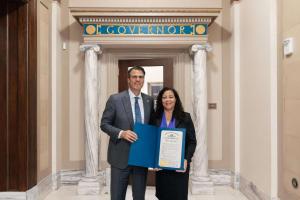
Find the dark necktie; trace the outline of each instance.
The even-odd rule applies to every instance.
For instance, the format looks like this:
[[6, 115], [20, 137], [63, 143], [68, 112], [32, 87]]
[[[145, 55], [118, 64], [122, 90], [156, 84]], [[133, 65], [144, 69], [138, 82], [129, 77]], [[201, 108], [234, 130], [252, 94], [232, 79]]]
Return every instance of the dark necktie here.
[[142, 120], [141, 113], [138, 101], [139, 97], [135, 97], [135, 122], [138, 123], [142, 123]]

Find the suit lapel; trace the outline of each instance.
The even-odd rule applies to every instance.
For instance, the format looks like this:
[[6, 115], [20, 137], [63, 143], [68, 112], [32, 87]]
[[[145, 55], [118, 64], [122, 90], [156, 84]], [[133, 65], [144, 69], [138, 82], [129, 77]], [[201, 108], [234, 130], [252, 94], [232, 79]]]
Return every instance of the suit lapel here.
[[160, 127], [162, 120], [161, 116], [160, 119], [159, 117], [156, 121], [156, 126]]
[[175, 123], [175, 128], [178, 128], [179, 124], [183, 121], [181, 120], [177, 120], [176, 118]]
[[127, 117], [130, 123], [131, 128], [133, 128], [134, 123], [132, 110], [131, 105], [130, 99], [128, 91], [127, 91], [123, 97], [122, 100], [124, 108], [126, 112]]

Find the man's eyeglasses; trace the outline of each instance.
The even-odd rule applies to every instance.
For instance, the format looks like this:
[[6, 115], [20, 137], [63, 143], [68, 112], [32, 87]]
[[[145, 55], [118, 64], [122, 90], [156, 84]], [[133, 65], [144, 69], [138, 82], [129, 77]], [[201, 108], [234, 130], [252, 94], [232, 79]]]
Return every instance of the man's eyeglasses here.
[[133, 75], [134, 76], [130, 76], [130, 78], [137, 79], [137, 78], [142, 79], [145, 77], [143, 75], [139, 76]]

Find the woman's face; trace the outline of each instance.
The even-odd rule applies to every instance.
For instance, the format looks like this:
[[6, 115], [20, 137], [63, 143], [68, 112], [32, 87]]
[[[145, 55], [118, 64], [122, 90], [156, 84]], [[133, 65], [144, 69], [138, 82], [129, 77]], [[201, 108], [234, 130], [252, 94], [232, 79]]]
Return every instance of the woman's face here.
[[168, 90], [164, 92], [162, 96], [162, 102], [164, 109], [169, 111], [173, 111], [175, 106], [176, 100], [176, 99], [172, 90]]

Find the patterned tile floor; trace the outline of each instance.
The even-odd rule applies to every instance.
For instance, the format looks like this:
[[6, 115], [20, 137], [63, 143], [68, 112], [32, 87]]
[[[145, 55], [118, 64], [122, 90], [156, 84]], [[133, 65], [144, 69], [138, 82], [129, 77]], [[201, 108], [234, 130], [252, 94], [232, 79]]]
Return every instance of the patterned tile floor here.
[[[110, 198], [109, 194], [107, 194], [106, 189], [107, 188], [103, 188], [101, 195], [89, 196], [76, 195], [77, 186], [64, 186], [59, 189], [60, 190], [54, 191], [47, 196], [45, 200], [109, 200]], [[189, 196], [189, 200], [247, 200], [247, 198], [239, 191], [233, 189], [233, 188], [226, 186], [219, 186], [215, 187], [215, 195], [191, 195]], [[155, 196], [155, 188], [153, 187], [147, 187], [146, 196], [146, 200], [158, 200]], [[129, 186], [127, 190], [126, 200], [131, 200], [132, 198], [131, 193], [131, 189]]]

